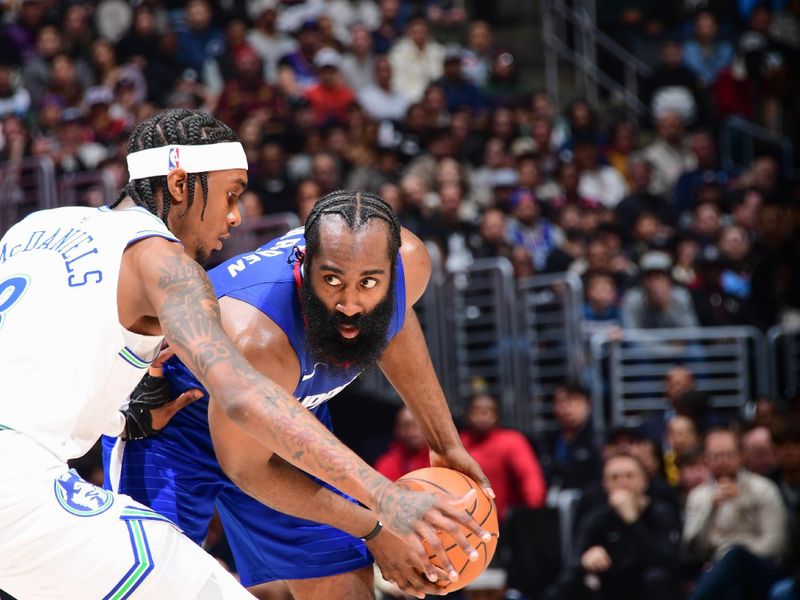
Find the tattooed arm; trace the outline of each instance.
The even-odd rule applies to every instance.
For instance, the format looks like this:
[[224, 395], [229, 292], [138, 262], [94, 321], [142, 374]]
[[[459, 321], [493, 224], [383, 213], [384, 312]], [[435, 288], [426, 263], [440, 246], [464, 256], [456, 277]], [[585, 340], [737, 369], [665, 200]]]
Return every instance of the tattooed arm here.
[[458, 529], [462, 523], [481, 536], [487, 535], [463, 510], [473, 498], [452, 499], [430, 494], [410, 492], [393, 484], [376, 472], [334, 437], [316, 418], [276, 384], [255, 371], [238, 351], [221, 327], [219, 306], [211, 285], [203, 269], [185, 254], [182, 248], [161, 238], [148, 238], [126, 249], [120, 276], [128, 283], [120, 283], [120, 315], [124, 325], [124, 291], [136, 288], [130, 295], [139, 297], [138, 312], [143, 315], [156, 315], [162, 332], [173, 350], [205, 386], [213, 400], [221, 405], [227, 417], [260, 443], [297, 467], [330, 483], [374, 509], [386, 526], [415, 547], [421, 556], [426, 553], [420, 541], [425, 540], [451, 570], [436, 530], [446, 531], [468, 552], [473, 551], [470, 542]]

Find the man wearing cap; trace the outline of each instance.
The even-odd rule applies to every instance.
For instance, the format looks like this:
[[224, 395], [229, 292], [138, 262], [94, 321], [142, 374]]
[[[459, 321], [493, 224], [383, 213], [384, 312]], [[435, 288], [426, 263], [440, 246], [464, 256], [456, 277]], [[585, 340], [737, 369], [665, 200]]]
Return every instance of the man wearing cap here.
[[641, 281], [639, 285], [628, 291], [622, 299], [622, 319], [624, 327], [639, 329], [693, 327], [699, 326], [690, 294], [687, 290], [674, 284], [671, 277], [672, 261], [668, 254], [660, 251], [650, 251], [644, 254], [640, 262]]
[[340, 74], [341, 56], [337, 51], [327, 47], [319, 50], [314, 57], [314, 64], [319, 74], [318, 82], [306, 90], [305, 96], [314, 111], [316, 120], [319, 125], [329, 124], [333, 122], [346, 123], [348, 109], [355, 103], [355, 94], [344, 82]]

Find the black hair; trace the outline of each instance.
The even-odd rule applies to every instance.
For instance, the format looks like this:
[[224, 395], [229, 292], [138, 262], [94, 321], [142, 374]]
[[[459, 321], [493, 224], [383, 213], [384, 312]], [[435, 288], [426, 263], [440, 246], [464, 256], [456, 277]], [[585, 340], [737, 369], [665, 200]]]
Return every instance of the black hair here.
[[[177, 108], [160, 112], [145, 120], [136, 127], [129, 138], [127, 149], [128, 154], [139, 151], [173, 144], [190, 145], [205, 145], [223, 142], [239, 141], [232, 129], [206, 112]], [[167, 176], [161, 175], [148, 178], [133, 180], [127, 183], [111, 206], [115, 208], [124, 198], [129, 197], [138, 205], [159, 217], [158, 208], [155, 202], [155, 193], [160, 187], [163, 198], [163, 208], [162, 221], [167, 224], [172, 197], [168, 189]], [[188, 201], [187, 208], [193, 205], [196, 178], [199, 176], [203, 194], [203, 216], [208, 198], [208, 172], [188, 174]]]
[[364, 229], [372, 219], [378, 219], [384, 221], [388, 226], [390, 231], [389, 244], [389, 254], [392, 262], [393, 272], [401, 242], [401, 228], [398, 218], [389, 204], [378, 195], [370, 192], [349, 190], [338, 190], [327, 194], [318, 200], [310, 212], [305, 222], [306, 256], [304, 263], [304, 268], [308, 269], [309, 261], [319, 250], [320, 243], [319, 238], [320, 222], [322, 217], [326, 215], [339, 215], [351, 230], [356, 231]]

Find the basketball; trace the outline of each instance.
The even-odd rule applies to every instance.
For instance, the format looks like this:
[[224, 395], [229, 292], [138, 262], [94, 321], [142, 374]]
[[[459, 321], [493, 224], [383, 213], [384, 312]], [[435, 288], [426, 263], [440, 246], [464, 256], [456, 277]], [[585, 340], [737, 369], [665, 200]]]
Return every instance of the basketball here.
[[[475, 562], [470, 559], [447, 533], [437, 532], [449, 558], [459, 575], [459, 579], [441, 588], [449, 592], [461, 589], [477, 578], [488, 566], [495, 552], [499, 533], [497, 512], [494, 503], [474, 480], [455, 470], [438, 467], [431, 467], [415, 470], [398, 479], [397, 484], [414, 491], [443, 492], [458, 497], [463, 497], [472, 487], [477, 492], [475, 502], [466, 510], [480, 526], [491, 534], [491, 539], [487, 542], [482, 541], [466, 528], [462, 526], [462, 531], [478, 552], [479, 556]], [[432, 563], [437, 566], [441, 566], [435, 558]], [[430, 557], [434, 555], [426, 545]]]

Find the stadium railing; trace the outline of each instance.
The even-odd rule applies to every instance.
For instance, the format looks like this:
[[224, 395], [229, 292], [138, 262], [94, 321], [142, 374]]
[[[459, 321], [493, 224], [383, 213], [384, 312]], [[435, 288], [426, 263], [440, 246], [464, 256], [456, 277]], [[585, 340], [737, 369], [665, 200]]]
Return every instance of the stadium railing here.
[[93, 171], [62, 175], [57, 181], [57, 206], [99, 206], [113, 201], [118, 191], [111, 176], [104, 171]]
[[795, 167], [794, 160], [794, 146], [791, 139], [737, 116], [731, 116], [726, 119], [721, 129], [720, 136], [720, 147], [723, 167], [732, 171], [737, 169], [749, 167], [758, 155], [767, 152], [774, 154], [779, 158], [783, 174], [790, 175]]
[[590, 361], [593, 377], [592, 394], [595, 430], [602, 434], [605, 424], [637, 426], [645, 418], [668, 407], [664, 392], [664, 377], [668, 370], [677, 365], [685, 365], [695, 376], [697, 391], [708, 395], [711, 408], [736, 410], [745, 416], [752, 406], [751, 399], [766, 394], [769, 387], [765, 338], [757, 328], [746, 326], [730, 327], [682, 328], [678, 329], [622, 330], [616, 337], [607, 332], [599, 332], [592, 336]]
[[518, 376], [516, 387], [520, 410], [520, 425], [536, 434], [556, 427], [552, 411], [552, 395], [555, 387], [566, 379], [577, 379], [585, 363], [580, 328], [583, 291], [581, 278], [571, 272], [549, 275], [539, 275], [520, 280], [517, 285], [518, 293], [516, 297], [519, 331], [523, 332], [525, 343], [517, 354]]
[[790, 327], [778, 325], [769, 329], [767, 333], [767, 343], [770, 362], [769, 370], [770, 378], [770, 390], [772, 398], [783, 404], [787, 404], [800, 395], [800, 327]]
[[0, 236], [9, 228], [32, 212], [57, 206], [57, 198], [55, 168], [53, 161], [47, 156], [25, 157], [20, 161], [11, 161], [0, 164]]

